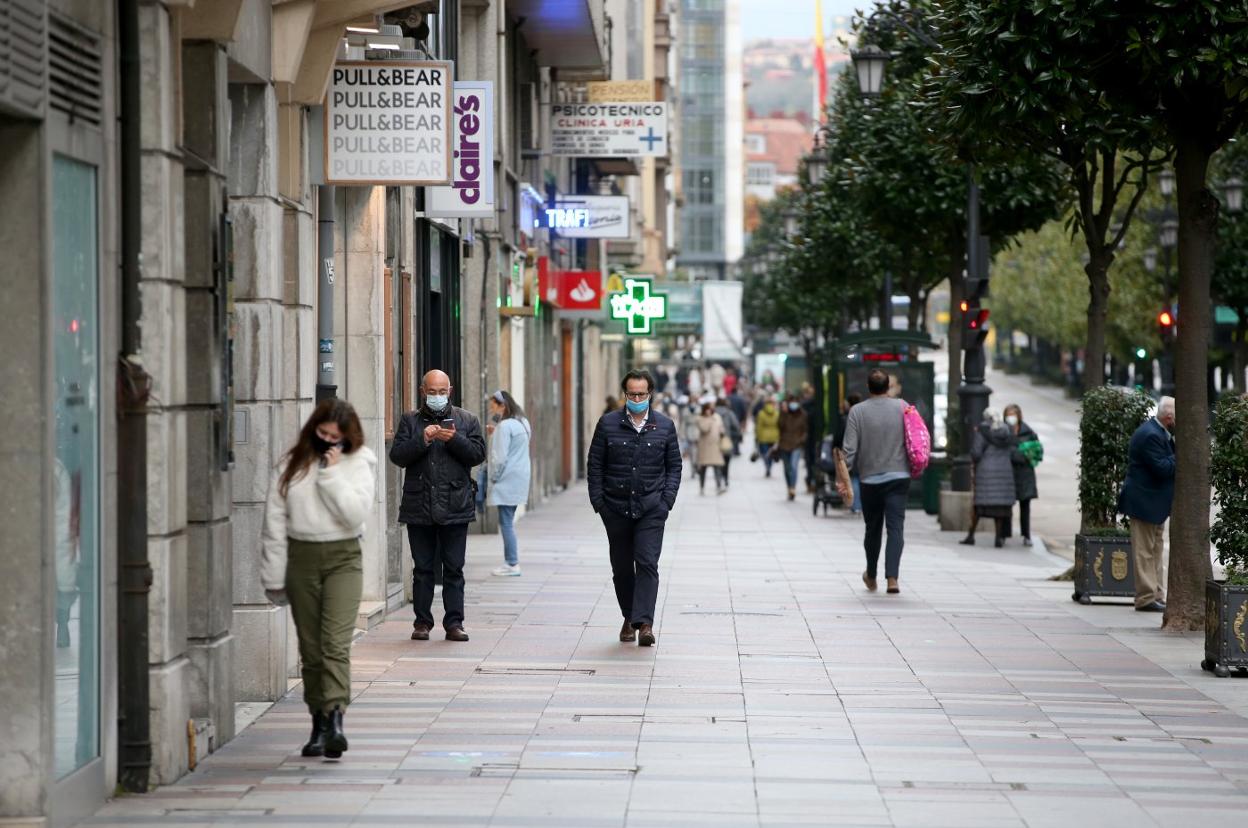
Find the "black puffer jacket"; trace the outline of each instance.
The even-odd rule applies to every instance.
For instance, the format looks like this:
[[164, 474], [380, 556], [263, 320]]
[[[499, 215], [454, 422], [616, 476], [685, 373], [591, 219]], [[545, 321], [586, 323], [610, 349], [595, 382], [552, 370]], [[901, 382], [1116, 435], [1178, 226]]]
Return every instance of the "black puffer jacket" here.
[[671, 510], [675, 503], [682, 475], [682, 460], [675, 426], [672, 420], [652, 407], [646, 424], [639, 434], [625, 410], [611, 412], [603, 416], [597, 424], [588, 453], [587, 474], [590, 501], [596, 513], [606, 509], [623, 516], [637, 519], [657, 509]]
[[455, 420], [456, 434], [450, 441], [426, 443], [424, 433], [426, 426], [439, 424], [448, 415], [431, 413], [423, 406], [419, 410], [402, 415], [389, 455], [391, 461], [405, 470], [403, 492], [399, 515], [399, 523], [421, 525], [465, 524], [474, 521], [476, 510], [471, 468], [485, 461], [486, 449], [479, 422], [473, 414], [452, 405], [450, 417]]
[[[1019, 450], [1015, 448], [1012, 454], [1012, 458], [1016, 492], [1016, 496], [1019, 501], [1034, 499], [1038, 498], [1038, 492], [1036, 472], [1027, 457]], [[1039, 441], [1038, 435], [1026, 422], [1022, 422], [1017, 433], [1016, 440], [1019, 445], [1031, 441]]]

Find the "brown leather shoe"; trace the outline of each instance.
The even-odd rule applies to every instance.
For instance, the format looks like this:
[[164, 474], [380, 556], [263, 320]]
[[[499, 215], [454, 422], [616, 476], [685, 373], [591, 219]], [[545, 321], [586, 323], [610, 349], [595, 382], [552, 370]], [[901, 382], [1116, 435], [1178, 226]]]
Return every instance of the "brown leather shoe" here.
[[455, 626], [446, 630], [445, 639], [449, 641], [462, 642], [466, 642], [470, 640], [468, 635], [462, 626]]
[[886, 592], [889, 594], [899, 594], [900, 592], [897, 578], [887, 578], [887, 588]]
[[656, 640], [651, 624], [642, 624], [638, 631], [638, 645], [642, 647], [649, 647], [654, 645]]
[[869, 576], [865, 571], [862, 576], [863, 581], [867, 589], [872, 592], [876, 591], [878, 587], [877, 579]]
[[619, 636], [619, 641], [627, 643], [631, 643], [636, 640], [636, 631], [632, 626], [631, 622], [626, 620], [623, 623]]
[[411, 640], [417, 640], [422, 641], [429, 640], [430, 636], [430, 629], [429, 625], [421, 623], [414, 624], [413, 631], [411, 635]]

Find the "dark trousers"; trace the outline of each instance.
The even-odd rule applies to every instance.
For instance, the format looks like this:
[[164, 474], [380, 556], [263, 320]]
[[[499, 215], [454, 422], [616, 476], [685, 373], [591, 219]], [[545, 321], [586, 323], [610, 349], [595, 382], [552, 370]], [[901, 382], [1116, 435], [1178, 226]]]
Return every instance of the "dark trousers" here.
[[885, 554], [885, 578], [899, 578], [899, 566], [904, 544], [904, 531], [905, 509], [910, 483], [908, 478], [878, 484], [860, 483], [862, 510], [866, 526], [864, 542], [868, 576], [876, 578], [883, 532], [887, 527], [887, 542]]
[[1030, 517], [1031, 499], [1019, 500], [1019, 511], [1020, 533], [1023, 538], [1030, 539], [1031, 535], [1030, 528]]
[[434, 624], [432, 604], [435, 581], [435, 568], [440, 565], [443, 573], [443, 590], [442, 594], [444, 610], [443, 627], [447, 629], [464, 625], [464, 582], [463, 569], [465, 564], [468, 524], [428, 525], [407, 524], [409, 542], [413, 563], [413, 606], [416, 624], [424, 624], [432, 628]]
[[638, 519], [629, 518], [604, 509], [601, 515], [608, 537], [614, 586], [618, 603], [624, 619], [636, 627], [645, 624], [653, 624], [659, 584], [658, 567], [667, 513], [662, 509], [656, 509]]

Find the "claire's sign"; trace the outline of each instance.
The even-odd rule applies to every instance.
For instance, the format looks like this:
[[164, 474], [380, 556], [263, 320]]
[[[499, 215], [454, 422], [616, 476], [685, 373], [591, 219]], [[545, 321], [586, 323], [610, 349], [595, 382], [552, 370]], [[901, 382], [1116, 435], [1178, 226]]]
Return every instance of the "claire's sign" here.
[[426, 214], [437, 217], [488, 217], [494, 215], [495, 205], [494, 182], [494, 123], [493, 83], [488, 81], [455, 81], [454, 86], [453, 107], [452, 182], [450, 186], [432, 187], [427, 191]]
[[451, 179], [452, 63], [436, 61], [345, 61], [334, 64], [326, 99], [324, 125], [325, 177], [326, 184], [353, 185], [423, 185], [448, 183]]

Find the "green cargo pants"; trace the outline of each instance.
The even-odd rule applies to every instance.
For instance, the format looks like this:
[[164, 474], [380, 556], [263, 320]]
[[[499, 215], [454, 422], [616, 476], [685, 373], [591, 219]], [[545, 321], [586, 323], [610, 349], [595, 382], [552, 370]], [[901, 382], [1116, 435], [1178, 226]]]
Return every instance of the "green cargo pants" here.
[[297, 633], [304, 686], [304, 700], [310, 712], [330, 712], [336, 706], [347, 709], [350, 695], [350, 650], [362, 592], [362, 568], [361, 549], [358, 539], [315, 543], [289, 539], [286, 590]]

